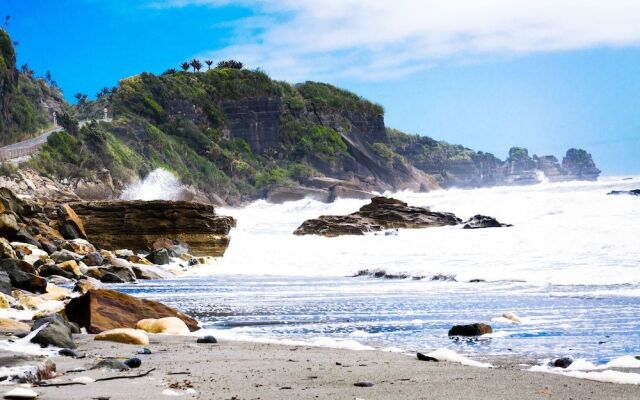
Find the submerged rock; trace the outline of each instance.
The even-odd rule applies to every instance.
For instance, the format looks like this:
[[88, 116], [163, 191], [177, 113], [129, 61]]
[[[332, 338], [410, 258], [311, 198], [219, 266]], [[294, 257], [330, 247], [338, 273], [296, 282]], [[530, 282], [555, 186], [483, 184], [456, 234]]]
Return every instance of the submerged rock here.
[[174, 309], [158, 302], [142, 299], [112, 290], [102, 289], [92, 289], [80, 297], [71, 300], [67, 305], [65, 311], [69, 320], [86, 328], [88, 333], [97, 333], [116, 328], [135, 328], [139, 320], [151, 318], [155, 319], [167, 317], [176, 317], [184, 321], [191, 332], [199, 329], [197, 321]]
[[404, 202], [396, 199], [383, 197], [374, 197], [369, 204], [361, 207], [359, 211], [346, 216], [321, 216], [316, 219], [311, 219], [306, 221], [293, 232], [297, 235], [306, 235], [311, 234], [332, 237], [343, 235], [362, 235], [368, 232], [382, 231], [386, 229], [407, 228], [423, 228], [441, 226], [456, 225], [462, 222], [453, 213], [439, 212], [433, 212], [426, 208], [409, 206]]
[[514, 225], [508, 224], [498, 222], [496, 218], [488, 216], [480, 215], [475, 215], [464, 223], [463, 229], [477, 229], [482, 228], [505, 227], [511, 227]]
[[615, 190], [611, 191], [608, 193], [606, 194], [611, 195], [625, 195], [640, 196], [640, 189], [635, 189], [626, 191]]
[[476, 324], [460, 325], [456, 325], [451, 328], [448, 333], [448, 336], [464, 336], [468, 337], [479, 336], [486, 334], [492, 333], [492, 329], [489, 325], [482, 323], [474, 323]]
[[570, 366], [573, 362], [573, 360], [569, 357], [561, 357], [563, 358], [559, 358], [552, 361], [551, 365], [554, 367], [562, 368], [566, 368]]

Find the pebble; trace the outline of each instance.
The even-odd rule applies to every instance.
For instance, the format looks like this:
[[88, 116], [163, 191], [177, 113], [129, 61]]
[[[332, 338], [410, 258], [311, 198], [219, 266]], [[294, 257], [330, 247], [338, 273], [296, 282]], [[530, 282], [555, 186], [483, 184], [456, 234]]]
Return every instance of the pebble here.
[[217, 343], [217, 341], [215, 337], [210, 335], [208, 335], [197, 339], [197, 343]]
[[143, 348], [143, 350], [137, 352], [137, 354], [146, 355], [152, 354], [151, 350], [147, 348]]
[[563, 357], [553, 361], [553, 366], [556, 367], [562, 368], [566, 368], [572, 364], [573, 362], [573, 360], [571, 358], [567, 357]]
[[21, 387], [17, 387], [5, 393], [4, 396], [5, 399], [34, 399], [38, 397], [38, 393], [30, 389]]
[[72, 380], [74, 382], [85, 384], [87, 384], [95, 382], [96, 381], [92, 378], [87, 376], [79, 376], [81, 377], [77, 377]]
[[117, 360], [111, 359], [106, 359], [99, 362], [94, 366], [90, 369], [104, 369], [121, 371], [128, 370], [129, 366], [122, 362]]
[[374, 385], [374, 383], [369, 381], [362, 381], [354, 383], [354, 386], [359, 387], [373, 387]]
[[141, 365], [141, 360], [138, 358], [134, 357], [134, 358], [127, 359], [124, 363], [126, 365], [130, 368], [139, 368]]
[[77, 358], [79, 357], [78, 353], [72, 349], [64, 348], [60, 350], [59, 350], [58, 354], [62, 356]]

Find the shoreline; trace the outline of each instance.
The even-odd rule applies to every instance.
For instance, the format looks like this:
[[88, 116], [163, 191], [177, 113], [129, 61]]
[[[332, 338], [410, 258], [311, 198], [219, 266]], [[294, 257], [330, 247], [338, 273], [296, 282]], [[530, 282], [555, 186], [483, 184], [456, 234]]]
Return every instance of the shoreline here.
[[[79, 354], [86, 353], [86, 358], [53, 357], [59, 372], [68, 372], [49, 382], [70, 382], [79, 377], [99, 378], [140, 374], [156, 368], [145, 377], [88, 383], [84, 385], [33, 388], [42, 398], [71, 400], [92, 398], [129, 399], [155, 399], [180, 395], [186, 398], [203, 399], [310, 399], [321, 398], [344, 399], [393, 399], [480, 398], [529, 399], [533, 398], [564, 399], [569, 397], [587, 399], [615, 398], [620, 399], [640, 398], [640, 386], [597, 382], [588, 380], [571, 378], [555, 374], [530, 372], [515, 358], [494, 361], [494, 368], [477, 368], [450, 362], [425, 362], [404, 354], [379, 351], [357, 351], [308, 346], [222, 340], [216, 344], [196, 344], [196, 336], [174, 336], [150, 335], [149, 354], [137, 354], [143, 347], [111, 342], [94, 341], [92, 335], [75, 335]], [[139, 368], [121, 372], [88, 369], [102, 359], [114, 358], [122, 361], [131, 357], [139, 357], [143, 363]], [[372, 387], [355, 387], [357, 382], [371, 382]], [[1, 385], [3, 394], [16, 385]], [[69, 371], [83, 368], [88, 370], [78, 372]]]

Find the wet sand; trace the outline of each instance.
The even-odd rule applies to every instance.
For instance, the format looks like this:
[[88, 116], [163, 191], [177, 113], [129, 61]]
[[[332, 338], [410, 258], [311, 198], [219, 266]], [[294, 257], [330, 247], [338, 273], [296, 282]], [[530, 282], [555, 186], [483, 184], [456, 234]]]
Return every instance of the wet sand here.
[[[196, 337], [151, 336], [150, 355], [135, 355], [142, 347], [108, 342], [95, 342], [90, 335], [79, 335], [77, 339], [79, 352], [88, 354], [86, 358], [54, 357], [58, 371], [63, 372], [79, 368], [88, 368], [82, 372], [67, 372], [52, 382], [69, 382], [82, 375], [96, 378], [120, 375], [134, 375], [156, 368], [148, 375], [141, 378], [95, 382], [84, 385], [33, 388], [44, 399], [159, 399], [172, 397], [162, 392], [169, 388], [184, 398], [203, 399], [452, 399], [458, 398], [507, 399], [640, 399], [640, 386], [605, 383], [570, 378], [552, 374], [525, 371], [513, 361], [498, 361], [496, 368], [488, 369], [464, 366], [448, 362], [425, 362], [403, 354], [374, 351], [354, 351], [313, 347], [226, 341], [216, 344], [196, 344]], [[143, 360], [140, 368], [122, 372], [89, 370], [101, 357], [124, 359], [135, 356]], [[355, 387], [356, 382], [372, 382], [372, 387]], [[12, 386], [2, 384], [0, 391], [5, 394]], [[196, 390], [196, 395], [184, 391], [189, 388]]]

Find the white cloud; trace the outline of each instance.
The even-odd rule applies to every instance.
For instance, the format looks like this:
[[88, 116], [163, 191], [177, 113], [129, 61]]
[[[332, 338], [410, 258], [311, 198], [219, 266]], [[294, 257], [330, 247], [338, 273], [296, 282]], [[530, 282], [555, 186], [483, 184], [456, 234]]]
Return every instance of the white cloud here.
[[152, 4], [157, 7], [211, 6], [216, 7], [237, 4], [252, 8], [260, 18], [242, 21], [241, 29], [251, 33], [238, 34], [236, 44], [206, 55], [217, 58], [236, 58], [253, 67], [261, 67], [277, 77], [290, 80], [344, 77], [366, 79], [388, 78], [416, 72], [442, 59], [491, 55], [505, 55], [582, 49], [603, 46], [630, 46], [640, 44], [640, 0], [356, 0], [160, 0]]

